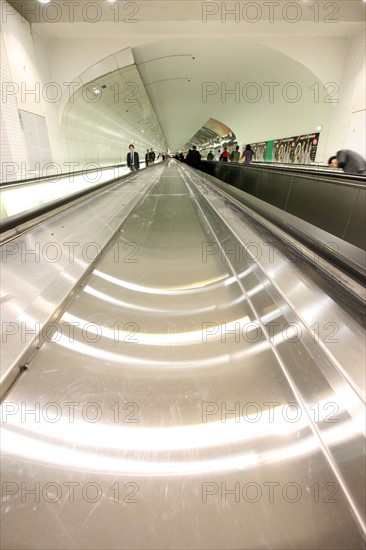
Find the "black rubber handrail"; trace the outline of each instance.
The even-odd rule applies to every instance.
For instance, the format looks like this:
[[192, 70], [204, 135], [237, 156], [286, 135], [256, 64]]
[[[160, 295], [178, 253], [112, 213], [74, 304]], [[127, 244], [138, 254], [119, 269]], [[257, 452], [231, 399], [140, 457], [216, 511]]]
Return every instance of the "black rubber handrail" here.
[[119, 176], [113, 179], [77, 192], [62, 198], [56, 199], [38, 207], [16, 214], [0, 221], [0, 234], [10, 230], [29, 221], [75, 201], [76, 200], [86, 196], [111, 185], [132, 174], [127, 174], [124, 176]]
[[293, 165], [283, 166], [284, 165], [279, 166], [274, 163], [264, 163], [258, 164], [252, 163], [247, 165], [243, 163], [235, 162], [225, 163], [221, 161], [209, 161], [201, 158], [201, 164], [206, 164], [204, 163], [215, 165], [219, 162], [228, 166], [242, 167], [248, 169], [272, 169], [276, 171], [291, 172], [298, 175], [301, 174], [301, 176], [308, 175], [313, 177], [315, 173], [323, 178], [336, 179], [342, 180], [339, 182], [346, 184], [348, 180], [349, 183], [364, 186], [366, 185], [366, 177], [362, 175], [353, 175], [340, 172], [333, 172], [333, 171], [315, 167], [308, 169], [303, 169], [300, 167], [294, 167]]
[[66, 178], [69, 176], [77, 176], [81, 174], [85, 174], [94, 172], [97, 170], [104, 171], [113, 168], [121, 168], [128, 165], [125, 163], [95, 168], [93, 168], [86, 170], [82, 170], [57, 174], [53, 174], [46, 176], [37, 176], [33, 178], [29, 178], [20, 180], [15, 180], [8, 182], [0, 182], [0, 188], [4, 188], [4, 187], [28, 184], [30, 185], [36, 182], [40, 182], [45, 181]]
[[[255, 206], [252, 204], [247, 204], [244, 199], [235, 193], [235, 187], [231, 188], [230, 184], [223, 182], [214, 176], [210, 176], [218, 180], [217, 182], [207, 181], [217, 187], [223, 196], [228, 195], [230, 199], [234, 199], [234, 202], [240, 210], [240, 204], [263, 217], [268, 221], [309, 248], [314, 252], [339, 268], [345, 273], [359, 283], [364, 285], [366, 280], [366, 273], [364, 265], [360, 265], [352, 259], [338, 253], [309, 232], [304, 231], [285, 219], [281, 219], [270, 212], [271, 204], [267, 203], [262, 206]], [[317, 228], [313, 226], [317, 231], [325, 233], [321, 228]], [[342, 240], [337, 237], [333, 236], [336, 240]]]

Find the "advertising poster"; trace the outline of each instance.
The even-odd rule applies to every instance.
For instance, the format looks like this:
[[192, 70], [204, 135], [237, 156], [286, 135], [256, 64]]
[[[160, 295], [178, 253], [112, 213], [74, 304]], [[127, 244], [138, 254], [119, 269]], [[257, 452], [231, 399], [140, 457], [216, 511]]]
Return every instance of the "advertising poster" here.
[[265, 142], [260, 142], [250, 145], [255, 153], [254, 160], [260, 162], [266, 161], [268, 162], [290, 164], [309, 164], [315, 161], [319, 139], [319, 133], [314, 133], [297, 136], [282, 138]]
[[272, 153], [274, 144], [274, 141], [272, 140], [268, 141], [267, 140], [266, 156], [265, 161], [267, 162], [271, 162], [272, 157]]
[[287, 137], [289, 138], [284, 138], [276, 140], [274, 142], [272, 153], [272, 162], [285, 163], [290, 163], [292, 145], [294, 141], [294, 137]]
[[264, 142], [260, 142], [256, 143], [251, 146], [253, 150], [255, 155], [254, 160], [260, 162], [265, 162], [266, 158], [267, 143], [265, 140]]
[[294, 138], [291, 144], [290, 162], [294, 164], [310, 164], [311, 162], [315, 162], [316, 153], [319, 140], [319, 133], [313, 133], [315, 134], [310, 134], [298, 136]]

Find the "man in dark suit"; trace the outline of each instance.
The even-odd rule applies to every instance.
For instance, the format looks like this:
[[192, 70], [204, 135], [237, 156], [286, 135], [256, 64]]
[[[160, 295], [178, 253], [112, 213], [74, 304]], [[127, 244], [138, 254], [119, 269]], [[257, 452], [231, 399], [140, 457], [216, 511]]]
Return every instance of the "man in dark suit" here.
[[136, 172], [139, 168], [139, 157], [138, 153], [134, 151], [134, 145], [130, 143], [129, 150], [130, 151], [127, 155], [127, 164], [131, 171], [132, 172]]

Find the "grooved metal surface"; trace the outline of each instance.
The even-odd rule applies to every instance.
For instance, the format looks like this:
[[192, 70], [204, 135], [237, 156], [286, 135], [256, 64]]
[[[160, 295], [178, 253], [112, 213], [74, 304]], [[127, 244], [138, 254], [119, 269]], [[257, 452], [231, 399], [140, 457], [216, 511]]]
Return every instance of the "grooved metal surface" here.
[[364, 545], [365, 489], [364, 420], [364, 330], [359, 321], [359, 310], [352, 315], [300, 261], [285, 259], [275, 242], [271, 243], [244, 212], [239, 212], [195, 172], [171, 160], [122, 225], [66, 309], [60, 312], [50, 333], [2, 404], [2, 540], [5, 548], [242, 549], [265, 548], [279, 549], [361, 549]]

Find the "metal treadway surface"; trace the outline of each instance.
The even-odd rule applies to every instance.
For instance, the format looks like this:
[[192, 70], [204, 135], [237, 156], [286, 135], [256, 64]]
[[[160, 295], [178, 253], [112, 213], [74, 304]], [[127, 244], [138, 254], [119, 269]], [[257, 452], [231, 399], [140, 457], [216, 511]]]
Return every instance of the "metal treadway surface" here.
[[[274, 254], [270, 262], [253, 259], [254, 228], [249, 226], [193, 172], [172, 160], [123, 224], [81, 287], [57, 320], [55, 332], [39, 348], [2, 405], [2, 539], [4, 548], [189, 549], [360, 549], [364, 547], [365, 486], [363, 381], [362, 358], [365, 333], [356, 321], [311, 280], [310, 273]], [[238, 248], [241, 230], [246, 232], [251, 246]], [[304, 302], [296, 309], [293, 305], [300, 287]], [[319, 319], [320, 335], [316, 334], [314, 320]], [[319, 313], [309, 321], [311, 307]]]

